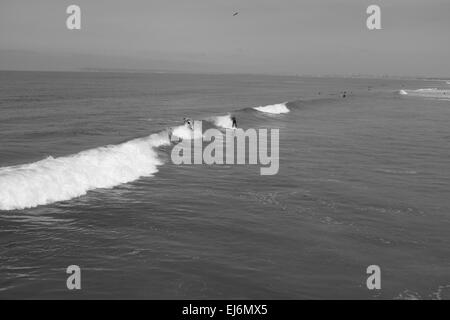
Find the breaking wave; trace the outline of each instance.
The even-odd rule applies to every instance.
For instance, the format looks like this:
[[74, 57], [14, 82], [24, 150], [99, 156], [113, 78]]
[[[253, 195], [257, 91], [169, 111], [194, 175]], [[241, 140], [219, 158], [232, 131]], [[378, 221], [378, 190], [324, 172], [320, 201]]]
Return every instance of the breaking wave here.
[[111, 188], [120, 184], [130, 182], [144, 176], [150, 176], [158, 171], [157, 168], [162, 162], [153, 148], [170, 143], [167, 132], [163, 132], [143, 138], [136, 139], [117, 145], [111, 145], [84, 151], [73, 155], [56, 158], [50, 157], [34, 163], [0, 168], [0, 210], [22, 209], [71, 199], [85, 194], [90, 190], [101, 188]]
[[278, 104], [263, 106], [256, 107], [252, 108], [254, 109], [261, 112], [273, 114], [281, 114], [290, 112], [291, 111], [287, 108], [286, 103], [280, 103], [282, 104]]
[[224, 129], [229, 129], [233, 128], [233, 122], [230, 115], [225, 115], [223, 116], [219, 116], [212, 118], [212, 120], [217, 127], [226, 128]]
[[[172, 131], [172, 136], [176, 137], [176, 138], [184, 140], [201, 139], [203, 136], [201, 131], [197, 130], [192, 130], [188, 127], [184, 125], [180, 125], [182, 126], [175, 127]], [[194, 120], [194, 124], [195, 126], [195, 122]]]
[[424, 89], [408, 90], [404, 89], [399, 91], [400, 96], [401, 95], [406, 95], [416, 97], [430, 98], [441, 99], [450, 99], [450, 91], [449, 89], [427, 88], [422, 88]]

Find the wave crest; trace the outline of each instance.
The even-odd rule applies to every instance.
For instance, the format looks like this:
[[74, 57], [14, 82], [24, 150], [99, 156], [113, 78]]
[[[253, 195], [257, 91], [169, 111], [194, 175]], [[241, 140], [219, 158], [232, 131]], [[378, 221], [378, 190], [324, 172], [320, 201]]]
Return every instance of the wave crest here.
[[278, 104], [263, 106], [256, 107], [252, 108], [254, 109], [261, 112], [273, 114], [282, 114], [290, 112], [291, 111], [287, 108], [286, 103], [280, 103], [282, 104]]
[[212, 118], [212, 120], [217, 127], [221, 127], [227, 129], [232, 129], [233, 127], [233, 122], [230, 115], [225, 115], [223, 116], [219, 116]]
[[110, 188], [125, 183], [133, 181], [143, 176], [149, 176], [158, 171], [157, 166], [162, 164], [153, 148], [161, 145], [170, 143], [167, 133], [154, 134], [144, 138], [136, 139], [117, 145], [112, 145], [84, 151], [74, 155], [56, 158], [50, 157], [34, 163], [0, 168], [0, 210], [22, 209], [71, 199], [85, 194], [90, 190], [101, 188]]
[[424, 89], [408, 90], [404, 89], [399, 91], [399, 94], [403, 95], [407, 95], [417, 97], [427, 98], [446, 99], [444, 100], [450, 99], [450, 90], [446, 89], [430, 88], [422, 88]]

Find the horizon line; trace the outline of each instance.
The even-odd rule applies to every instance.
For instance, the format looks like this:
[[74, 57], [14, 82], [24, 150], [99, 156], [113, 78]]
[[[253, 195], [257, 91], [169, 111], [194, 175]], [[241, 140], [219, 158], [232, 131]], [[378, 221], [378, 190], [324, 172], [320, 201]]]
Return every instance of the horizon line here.
[[307, 78], [350, 78], [369, 79], [416, 80], [442, 80], [444, 81], [450, 79], [450, 76], [420, 76], [392, 75], [384, 74], [380, 75], [366, 74], [299, 74], [284, 73], [244, 72], [231, 72], [209, 71], [190, 71], [176, 70], [152, 69], [104, 68], [94, 68], [89, 67], [83, 68], [62, 70], [40, 69], [30, 69], [26, 70], [20, 69], [0, 69], [0, 72], [38, 72], [61, 73], [105, 73], [154, 74], [180, 74], [203, 75], [231, 75], [254, 76], [292, 77]]

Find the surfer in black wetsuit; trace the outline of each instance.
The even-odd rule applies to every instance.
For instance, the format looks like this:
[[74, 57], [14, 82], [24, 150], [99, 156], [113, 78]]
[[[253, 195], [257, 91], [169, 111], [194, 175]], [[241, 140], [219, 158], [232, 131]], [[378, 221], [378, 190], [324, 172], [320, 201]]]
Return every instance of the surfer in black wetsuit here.
[[183, 119], [184, 121], [184, 125], [188, 127], [192, 130], [193, 130], [193, 121], [189, 118], [185, 118]]
[[231, 117], [232, 123], [232, 128], [237, 128], [237, 121], [235, 116], [233, 116]]

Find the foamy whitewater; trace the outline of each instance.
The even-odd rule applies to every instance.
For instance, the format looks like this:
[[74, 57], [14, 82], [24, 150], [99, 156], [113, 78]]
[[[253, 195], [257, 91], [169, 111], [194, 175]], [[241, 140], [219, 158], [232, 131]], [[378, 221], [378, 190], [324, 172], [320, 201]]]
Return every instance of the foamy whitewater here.
[[57, 158], [52, 157], [30, 164], [0, 168], [0, 210], [7, 210], [28, 208], [74, 198], [86, 194], [87, 191], [99, 188], [109, 188], [132, 181], [144, 176], [150, 176], [157, 171], [157, 166], [162, 164], [153, 148], [169, 143], [168, 137], [161, 134], [154, 134], [146, 138], [137, 139], [118, 145], [107, 146], [85, 151], [69, 156]]
[[232, 125], [233, 123], [230, 115], [224, 115], [226, 116], [221, 116], [213, 117], [212, 120], [217, 127], [225, 128], [226, 129], [230, 129], [234, 127]]
[[[172, 135], [177, 138], [184, 140], [200, 139], [204, 136], [202, 136], [202, 132], [194, 130], [192, 130], [188, 127], [184, 125], [183, 125], [172, 129]], [[194, 120], [194, 124], [195, 126], [195, 122]]]
[[444, 99], [446, 100], [450, 99], [450, 91], [449, 89], [427, 88], [421, 88], [423, 89], [409, 90], [403, 89], [399, 91], [400, 96], [401, 95], [406, 95], [419, 97], [428, 98]]
[[255, 110], [266, 113], [275, 114], [281, 114], [290, 112], [285, 103], [280, 103], [282, 104], [277, 104], [264, 106], [254, 107]]

